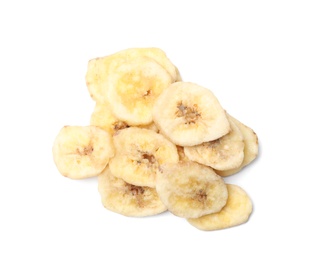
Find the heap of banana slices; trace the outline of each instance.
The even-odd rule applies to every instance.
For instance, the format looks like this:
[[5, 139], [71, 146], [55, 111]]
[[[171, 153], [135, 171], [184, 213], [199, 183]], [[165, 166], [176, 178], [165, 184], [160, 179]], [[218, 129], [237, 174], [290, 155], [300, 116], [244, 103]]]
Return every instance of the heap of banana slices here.
[[96, 103], [88, 126], [64, 126], [56, 137], [53, 146], [53, 155], [56, 166], [62, 175], [72, 179], [81, 179], [98, 176], [98, 187], [103, 206], [109, 210], [127, 216], [147, 216], [159, 214], [167, 210], [179, 217], [186, 218], [190, 224], [202, 230], [218, 230], [246, 223], [252, 211], [252, 203], [246, 192], [237, 185], [226, 184], [223, 178], [236, 173], [255, 159], [258, 153], [258, 140], [254, 131], [227, 113], [210, 90], [194, 83], [182, 81], [178, 70], [167, 57], [163, 51], [157, 48], [132, 48], [107, 56], [90, 60], [88, 64], [86, 83], [91, 97]]

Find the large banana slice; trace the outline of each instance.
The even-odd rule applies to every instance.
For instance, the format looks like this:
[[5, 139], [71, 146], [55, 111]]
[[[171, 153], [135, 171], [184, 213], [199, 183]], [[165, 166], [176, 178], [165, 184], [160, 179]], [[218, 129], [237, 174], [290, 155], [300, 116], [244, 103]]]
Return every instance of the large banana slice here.
[[177, 69], [167, 57], [165, 53], [161, 49], [155, 48], [130, 48], [105, 57], [97, 58], [93, 59], [89, 61], [86, 76], [86, 83], [90, 94], [93, 99], [97, 101], [104, 102], [107, 98], [107, 94], [108, 76], [115, 71], [118, 66], [124, 63], [129, 62], [140, 57], [145, 57], [153, 60], [165, 69], [170, 75], [172, 79], [172, 82], [179, 81], [181, 77]]
[[218, 175], [209, 167], [192, 162], [180, 162], [176, 164], [168, 164], [162, 165], [160, 170], [157, 175], [156, 189], [162, 202], [164, 203], [170, 212], [180, 217], [189, 218], [197, 218], [204, 215], [214, 213], [220, 211], [226, 203], [227, 201], [228, 194], [226, 186], [222, 178]]
[[221, 171], [216, 169], [216, 173], [223, 177], [225, 177], [229, 176], [238, 172], [244, 167], [249, 164], [257, 157], [258, 153], [258, 138], [255, 132], [250, 128], [239, 121], [233, 117], [229, 115], [229, 116], [232, 120], [238, 127], [242, 133], [244, 138], [244, 158], [242, 164], [238, 167], [228, 170]]
[[248, 219], [252, 211], [253, 206], [251, 201], [249, 197], [243, 189], [235, 185], [227, 184], [228, 192], [228, 199], [226, 204], [220, 212], [215, 213], [203, 216], [199, 218], [191, 218], [187, 221], [194, 226], [199, 229], [208, 231], [211, 230], [215, 230], [227, 228], [245, 223]]
[[113, 138], [115, 147], [117, 151], [115, 157], [110, 160], [109, 165], [111, 171], [113, 175], [124, 180], [129, 183], [134, 185], [141, 186], [155, 187], [156, 183], [156, 173], [159, 166], [165, 163], [175, 163], [179, 161], [179, 159], [176, 146], [161, 135], [151, 130], [135, 127], [131, 127], [118, 131]]
[[114, 212], [127, 216], [137, 216], [135, 217], [154, 215], [158, 214], [167, 210], [164, 204], [161, 202], [155, 189], [147, 187], [135, 186], [128, 183], [119, 178], [114, 177], [110, 172], [108, 166], [98, 177], [98, 189], [101, 196], [102, 203], [104, 207]]
[[108, 163], [109, 159], [114, 156], [114, 148], [112, 138], [109, 133], [95, 126], [66, 126], [61, 129], [54, 142], [53, 147], [53, 157], [56, 165], [61, 174], [72, 179], [81, 179], [95, 176], [101, 173]]
[[166, 88], [173, 82], [171, 76], [163, 67], [153, 60], [145, 57], [141, 57], [122, 64], [113, 72], [108, 76], [108, 102], [109, 100], [113, 112], [117, 118], [132, 125], [148, 124], [152, 122], [152, 111], [153, 105], [156, 99], [162, 92]]
[[181, 82], [176, 82], [166, 89], [163, 92], [156, 101], [153, 110], [153, 117], [154, 121], [160, 130], [173, 142], [177, 145], [184, 146], [192, 146], [217, 139], [228, 133], [230, 129], [229, 123], [225, 112], [216, 98], [211, 91], [193, 83]]
[[244, 147], [243, 134], [236, 125], [231, 118], [228, 118], [231, 128], [230, 132], [222, 137], [213, 141], [203, 143], [199, 145], [195, 146], [185, 147], [184, 152], [189, 159], [197, 162], [211, 167], [218, 170], [226, 170], [235, 168], [240, 166], [243, 161], [244, 155]]

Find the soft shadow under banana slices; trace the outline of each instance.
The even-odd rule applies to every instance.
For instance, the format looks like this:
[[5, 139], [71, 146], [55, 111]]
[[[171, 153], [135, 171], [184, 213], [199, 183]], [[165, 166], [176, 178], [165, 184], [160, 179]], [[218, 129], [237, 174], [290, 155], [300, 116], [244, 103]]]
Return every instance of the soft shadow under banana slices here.
[[179, 158], [176, 146], [168, 140], [162, 135], [157, 133], [152, 130], [135, 127], [130, 127], [119, 131], [113, 136], [113, 140], [116, 151], [115, 157], [110, 160], [109, 165], [111, 171], [113, 175], [126, 181], [134, 185], [142, 186], [155, 187], [156, 183], [156, 173], [160, 165], [166, 163], [175, 163], [179, 161]]
[[101, 200], [104, 207], [114, 212], [127, 216], [141, 217], [146, 216], [155, 215], [163, 212], [167, 210], [164, 204], [161, 202], [155, 189], [153, 188], [138, 186], [133, 185], [126, 182], [119, 178], [114, 177], [110, 172], [110, 169], [107, 167], [98, 177], [98, 190], [101, 196]]
[[221, 211], [216, 213], [203, 216], [199, 218], [192, 218], [188, 219], [188, 222], [195, 227], [199, 229], [208, 231], [222, 229], [227, 228], [245, 223], [249, 217], [252, 212], [253, 206], [251, 201], [249, 197], [245, 191], [240, 187], [236, 185], [227, 184], [228, 192], [228, 199], [226, 204]]
[[211, 167], [217, 170], [224, 170], [233, 169], [239, 167], [243, 161], [244, 155], [244, 141], [242, 132], [240, 130], [230, 117], [228, 117], [229, 122], [231, 127], [229, 133], [218, 139], [213, 141], [203, 143], [199, 145], [195, 146], [185, 147], [184, 150], [185, 155], [191, 160]]

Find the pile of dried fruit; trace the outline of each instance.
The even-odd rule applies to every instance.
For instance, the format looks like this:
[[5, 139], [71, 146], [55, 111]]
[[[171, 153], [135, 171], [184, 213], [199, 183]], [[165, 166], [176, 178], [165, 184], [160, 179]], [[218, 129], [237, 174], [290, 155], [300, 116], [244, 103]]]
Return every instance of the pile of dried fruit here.
[[61, 129], [53, 145], [53, 157], [60, 174], [73, 179], [80, 179], [97, 176], [99, 181], [99, 190], [104, 207], [112, 211], [128, 216], [146, 216], [158, 214], [167, 210], [177, 216], [188, 219], [189, 223], [202, 230], [212, 230], [230, 227], [246, 222], [252, 211], [252, 202], [243, 189], [238, 186], [225, 183], [223, 178], [238, 172], [256, 158], [258, 151], [258, 140], [253, 130], [226, 113], [213, 93], [208, 89], [193, 83], [183, 82], [177, 68], [171, 62], [162, 50], [155, 48], [137, 48], [122, 51], [106, 57], [89, 60], [86, 78], [87, 87], [92, 98], [97, 102], [91, 117], [90, 126], [66, 126]]

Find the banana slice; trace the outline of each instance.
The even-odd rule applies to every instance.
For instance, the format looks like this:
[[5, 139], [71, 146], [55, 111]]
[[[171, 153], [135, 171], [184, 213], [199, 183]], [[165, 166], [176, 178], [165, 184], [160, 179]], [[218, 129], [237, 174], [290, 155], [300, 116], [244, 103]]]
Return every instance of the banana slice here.
[[109, 105], [108, 102], [96, 102], [96, 104], [90, 120], [90, 124], [94, 126], [98, 126], [112, 135], [117, 131], [126, 128], [130, 126], [126, 123], [126, 122], [118, 120], [113, 114]]
[[156, 183], [156, 173], [159, 166], [165, 163], [175, 163], [179, 161], [179, 157], [177, 151], [176, 146], [161, 135], [151, 130], [145, 129], [143, 128], [131, 127], [119, 131], [113, 136], [114, 145], [117, 151], [115, 157], [110, 160], [109, 165], [112, 174], [116, 177], [121, 178], [128, 183], [139, 186], [155, 187]]
[[188, 219], [188, 222], [195, 227], [199, 229], [208, 231], [211, 230], [215, 230], [227, 228], [242, 224], [248, 220], [253, 208], [252, 203], [249, 197], [245, 191], [240, 187], [235, 185], [227, 184], [228, 192], [229, 196], [226, 204], [221, 211], [216, 213], [203, 216], [199, 218], [192, 218]]
[[218, 101], [211, 91], [193, 83], [183, 82], [176, 82], [166, 89], [163, 92], [156, 100], [153, 110], [153, 119], [158, 128], [175, 144], [181, 146], [192, 146], [217, 139], [228, 133], [230, 129], [230, 126], [225, 112]]
[[184, 147], [180, 146], [177, 146], [177, 149], [179, 157], [179, 161], [191, 161], [186, 155], [184, 152]]
[[53, 147], [53, 155], [54, 161], [60, 173], [64, 176], [73, 179], [81, 179], [96, 176], [101, 173], [108, 163], [109, 159], [114, 156], [114, 148], [112, 138], [109, 133], [95, 126], [66, 126], [61, 129], [54, 142]]
[[221, 171], [216, 169], [216, 173], [223, 177], [226, 177], [234, 174], [238, 172], [244, 167], [249, 164], [257, 157], [258, 153], [258, 138], [256, 134], [252, 129], [245, 125], [233, 117], [229, 115], [229, 116], [232, 120], [238, 127], [242, 133], [244, 138], [244, 158], [242, 164], [238, 167], [228, 170]]
[[171, 78], [172, 78], [172, 82], [179, 81], [181, 78], [179, 72], [166, 55], [161, 49], [155, 48], [130, 48], [105, 57], [97, 58], [90, 60], [88, 64], [87, 72], [85, 77], [87, 86], [91, 97], [96, 101], [104, 102], [107, 98], [108, 81], [108, 77], [110, 74], [115, 72], [116, 68], [120, 65], [138, 58], [141, 57], [145, 57], [153, 60], [156, 62], [169, 73]]
[[244, 155], [244, 146], [243, 135], [237, 126], [232, 120], [231, 118], [228, 118], [231, 128], [230, 132], [222, 137], [213, 141], [203, 143], [199, 145], [195, 146], [185, 147], [184, 152], [189, 159], [196, 162], [206, 165], [218, 170], [226, 170], [235, 168], [240, 166], [243, 161]]
[[180, 217], [187, 218], [197, 218], [204, 215], [214, 213], [220, 211], [225, 205], [227, 201], [228, 195], [227, 189], [223, 179], [210, 168], [193, 162], [180, 162], [175, 164], [174, 163], [162, 165], [160, 170], [157, 175], [156, 188], [158, 194], [161, 200], [166, 206], [170, 212]]
[[128, 183], [119, 178], [114, 177], [110, 172], [110, 169], [107, 167], [98, 177], [98, 189], [101, 196], [102, 203], [104, 207], [114, 212], [127, 216], [141, 217], [146, 216], [155, 215], [163, 212], [167, 210], [165, 206], [160, 200], [156, 191], [154, 188], [135, 186]]
[[145, 57], [141, 57], [122, 64], [112, 73], [108, 76], [108, 100], [110, 103], [114, 115], [121, 120], [126, 122], [131, 125], [137, 125], [148, 124], [152, 122], [152, 111], [153, 105], [156, 99], [162, 92], [166, 88], [173, 82], [171, 76], [163, 67], [153, 60]]

